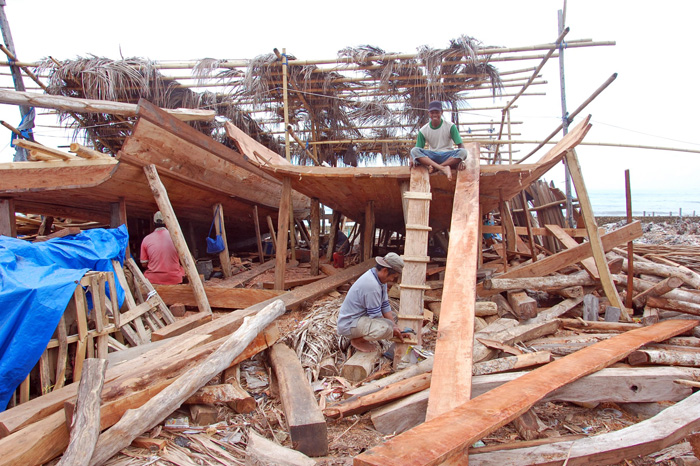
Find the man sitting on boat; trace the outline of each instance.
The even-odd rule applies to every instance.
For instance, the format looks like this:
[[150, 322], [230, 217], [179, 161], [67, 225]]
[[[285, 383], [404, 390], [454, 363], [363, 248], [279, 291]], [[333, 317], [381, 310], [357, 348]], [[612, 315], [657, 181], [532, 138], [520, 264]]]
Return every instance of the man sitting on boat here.
[[403, 269], [404, 263], [402, 258], [395, 253], [389, 253], [383, 257], [375, 257], [377, 264], [371, 269], [366, 272], [353, 284], [340, 308], [337, 325], [338, 334], [348, 337], [355, 348], [363, 352], [370, 352], [376, 349], [374, 341], [388, 339], [393, 336], [402, 339], [401, 332], [395, 321], [395, 315], [391, 309], [388, 299], [387, 284], [397, 281]]
[[[451, 166], [463, 171], [466, 167], [465, 162], [468, 153], [459, 134], [458, 128], [454, 123], [443, 120], [442, 115], [442, 103], [438, 101], [431, 101], [428, 108], [430, 121], [419, 130], [415, 147], [411, 149], [410, 154], [412, 161], [416, 166], [420, 164], [428, 167], [429, 173], [433, 173], [436, 170], [443, 172], [450, 181], [452, 177]], [[460, 149], [453, 149], [455, 143]], [[429, 149], [425, 148], [427, 142]]]
[[144, 238], [141, 245], [140, 254], [140, 261], [143, 267], [147, 268], [143, 275], [152, 283], [167, 285], [182, 283], [182, 278], [184, 274], [184, 270], [180, 264], [178, 254], [168, 231], [165, 226], [162, 214], [159, 210], [154, 216], [155, 230]]

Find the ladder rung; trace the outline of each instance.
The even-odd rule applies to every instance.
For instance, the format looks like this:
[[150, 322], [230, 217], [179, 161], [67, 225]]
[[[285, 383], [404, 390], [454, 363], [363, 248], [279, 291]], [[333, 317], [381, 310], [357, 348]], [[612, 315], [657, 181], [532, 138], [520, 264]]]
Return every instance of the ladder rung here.
[[404, 263], [405, 262], [413, 262], [426, 263], [430, 262], [430, 257], [428, 256], [403, 256]]
[[400, 288], [405, 289], [410, 289], [425, 290], [429, 290], [433, 289], [430, 286], [426, 285], [415, 285], [403, 284], [399, 284]]
[[424, 320], [424, 316], [421, 314], [419, 315], [397, 315], [398, 319], [411, 320]]
[[407, 191], [403, 193], [403, 195], [404, 199], [425, 200], [432, 200], [432, 193], [430, 192], [417, 192]]
[[417, 230], [428, 231], [432, 231], [431, 227], [427, 225], [413, 224], [406, 224], [405, 228], [407, 229], [405, 230]]

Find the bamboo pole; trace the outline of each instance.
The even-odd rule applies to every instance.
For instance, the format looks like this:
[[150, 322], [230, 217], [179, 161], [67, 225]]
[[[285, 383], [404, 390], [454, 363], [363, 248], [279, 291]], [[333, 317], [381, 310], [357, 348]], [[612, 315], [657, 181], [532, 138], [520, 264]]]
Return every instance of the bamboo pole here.
[[[633, 260], [634, 262], [633, 241], [627, 242], [628, 261], [627, 276], [628, 274], [626, 300], [626, 308], [632, 308], [634, 291], [633, 284]], [[625, 172], [626, 205], [627, 222], [628, 224], [632, 222], [632, 207], [630, 177], [629, 168]]]
[[[568, 122], [571, 122], [578, 114], [616, 79], [618, 73], [614, 73], [587, 99], [571, 114], [568, 117]], [[541, 148], [546, 143], [554, 137], [557, 133], [563, 129], [564, 123], [561, 123], [547, 138], [528, 154], [516, 163], [521, 163], [527, 159]]]

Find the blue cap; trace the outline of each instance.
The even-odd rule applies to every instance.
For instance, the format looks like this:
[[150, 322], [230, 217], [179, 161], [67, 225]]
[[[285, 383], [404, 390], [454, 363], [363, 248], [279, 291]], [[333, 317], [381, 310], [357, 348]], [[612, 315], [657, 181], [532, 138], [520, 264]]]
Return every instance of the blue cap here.
[[429, 111], [433, 111], [437, 110], [438, 111], [442, 111], [442, 103], [439, 101], [432, 101], [429, 103], [428, 110]]

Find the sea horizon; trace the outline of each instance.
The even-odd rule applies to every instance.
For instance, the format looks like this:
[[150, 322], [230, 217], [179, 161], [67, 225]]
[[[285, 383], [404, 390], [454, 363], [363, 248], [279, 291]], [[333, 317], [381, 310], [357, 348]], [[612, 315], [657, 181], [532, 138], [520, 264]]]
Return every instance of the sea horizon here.
[[[676, 190], [648, 190], [638, 191], [632, 190], [632, 216], [694, 216], [700, 213], [700, 192], [692, 192]], [[594, 190], [589, 190], [589, 195], [595, 216], [626, 216], [626, 198], [624, 190]]]

